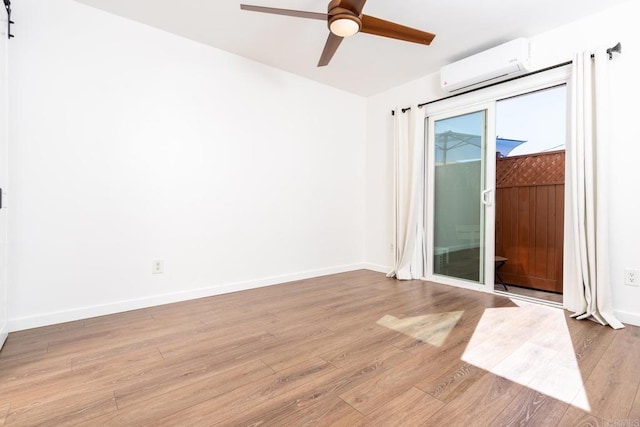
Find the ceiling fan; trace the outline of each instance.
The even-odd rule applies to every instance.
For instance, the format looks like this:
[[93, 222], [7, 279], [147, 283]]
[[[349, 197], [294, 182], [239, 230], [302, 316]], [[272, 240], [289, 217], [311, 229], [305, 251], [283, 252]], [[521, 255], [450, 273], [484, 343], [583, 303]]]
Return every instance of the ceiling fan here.
[[330, 33], [318, 64], [319, 67], [328, 65], [343, 39], [359, 32], [427, 45], [430, 45], [436, 34], [426, 32], [370, 16], [362, 14], [362, 10], [367, 0], [331, 0], [328, 5], [328, 13], [321, 13], [274, 8], [242, 4], [240, 9], [244, 10], [327, 21]]

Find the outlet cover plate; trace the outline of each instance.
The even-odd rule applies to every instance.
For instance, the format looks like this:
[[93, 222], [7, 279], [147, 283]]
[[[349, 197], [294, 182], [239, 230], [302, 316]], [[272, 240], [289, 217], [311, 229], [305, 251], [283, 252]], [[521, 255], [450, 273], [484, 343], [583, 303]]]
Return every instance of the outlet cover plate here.
[[624, 272], [624, 284], [628, 286], [632, 286], [639, 287], [640, 285], [640, 270], [632, 269], [625, 269]]
[[152, 274], [162, 274], [164, 270], [164, 264], [163, 260], [155, 260], [153, 261], [152, 262]]

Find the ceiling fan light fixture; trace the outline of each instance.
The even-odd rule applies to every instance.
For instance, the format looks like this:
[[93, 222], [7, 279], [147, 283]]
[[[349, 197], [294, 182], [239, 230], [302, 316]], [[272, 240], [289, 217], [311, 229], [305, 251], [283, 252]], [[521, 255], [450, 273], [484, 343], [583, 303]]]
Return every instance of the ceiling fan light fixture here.
[[317, 67], [323, 67], [328, 65], [344, 38], [350, 37], [360, 32], [378, 36], [427, 45], [434, 39], [435, 34], [430, 33], [371, 16], [361, 14], [367, 0], [329, 0], [327, 7], [327, 13], [323, 13], [241, 4], [239, 8], [243, 10], [318, 20], [323, 21], [327, 24], [330, 34], [326, 41]]
[[331, 32], [337, 36], [342, 37], [348, 37], [352, 36], [356, 34], [360, 31], [361, 25], [359, 21], [354, 17], [348, 15], [344, 16], [336, 16], [330, 23], [329, 27]]

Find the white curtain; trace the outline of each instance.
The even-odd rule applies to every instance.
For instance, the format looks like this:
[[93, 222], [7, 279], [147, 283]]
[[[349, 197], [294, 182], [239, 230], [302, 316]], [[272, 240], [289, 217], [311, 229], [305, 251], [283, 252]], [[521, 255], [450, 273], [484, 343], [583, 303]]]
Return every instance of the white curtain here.
[[423, 111], [415, 105], [404, 113], [400, 108], [395, 111], [394, 120], [394, 246], [394, 269], [387, 275], [402, 280], [418, 279], [424, 277], [424, 244], [422, 218], [424, 200], [423, 182], [422, 184], [424, 157], [424, 115]]
[[606, 165], [608, 153], [612, 149], [608, 126], [608, 58], [605, 49], [597, 49], [592, 60], [590, 51], [575, 55], [573, 66], [571, 98], [571, 126], [569, 143], [567, 147], [567, 170], [565, 196], [564, 305], [566, 309], [576, 313], [572, 316], [581, 319], [590, 318], [600, 323], [617, 329], [625, 326], [615, 318], [612, 306], [609, 264], [607, 195], [608, 189]]

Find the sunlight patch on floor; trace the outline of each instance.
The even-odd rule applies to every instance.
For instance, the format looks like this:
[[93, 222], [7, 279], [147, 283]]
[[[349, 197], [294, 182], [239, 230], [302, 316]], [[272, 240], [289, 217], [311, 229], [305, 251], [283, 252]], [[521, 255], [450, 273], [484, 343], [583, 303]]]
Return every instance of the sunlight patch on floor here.
[[519, 307], [497, 308], [487, 309], [480, 320], [463, 355], [462, 360], [551, 397], [587, 411], [591, 410], [563, 311], [559, 309], [520, 301], [512, 300]]
[[438, 347], [442, 345], [461, 317], [464, 312], [461, 311], [450, 312], [424, 315], [399, 319], [391, 315], [386, 315], [377, 321], [377, 324], [396, 331], [421, 341]]

